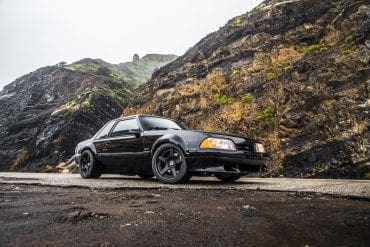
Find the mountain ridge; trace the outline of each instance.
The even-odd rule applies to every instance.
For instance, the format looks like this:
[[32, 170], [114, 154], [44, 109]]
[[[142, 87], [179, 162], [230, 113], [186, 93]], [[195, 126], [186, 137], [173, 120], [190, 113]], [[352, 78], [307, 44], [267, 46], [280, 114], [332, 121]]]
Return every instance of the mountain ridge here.
[[[4, 87], [0, 94], [0, 170], [35, 171], [58, 171], [57, 166], [67, 160], [73, 155], [76, 144], [82, 140], [90, 137], [107, 121], [119, 116], [125, 103], [133, 94], [134, 86], [143, 82], [132, 80], [128, 82], [124, 78], [124, 72], [118, 69], [116, 65], [110, 64], [100, 59], [86, 58], [70, 64], [63, 62], [53, 65], [40, 68], [17, 79]], [[170, 61], [174, 56], [160, 55], [160, 61], [156, 62], [157, 55], [153, 55], [151, 66], [144, 73], [144, 78], [155, 66], [159, 67], [166, 61]], [[141, 63], [140, 58], [135, 63]]]

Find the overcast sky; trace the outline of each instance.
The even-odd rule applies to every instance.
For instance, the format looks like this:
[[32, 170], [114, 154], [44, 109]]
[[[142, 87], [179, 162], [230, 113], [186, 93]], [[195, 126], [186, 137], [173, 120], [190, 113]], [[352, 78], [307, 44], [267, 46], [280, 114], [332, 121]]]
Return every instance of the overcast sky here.
[[130, 61], [135, 52], [142, 56], [148, 53], [156, 53], [181, 55], [188, 49], [209, 33], [217, 30], [233, 17], [242, 14], [256, 6], [262, 0], [118, 0], [0, 0], [0, 89], [17, 78], [40, 67], [55, 64], [61, 61], [73, 62], [86, 57], [101, 58], [107, 62], [116, 63]]

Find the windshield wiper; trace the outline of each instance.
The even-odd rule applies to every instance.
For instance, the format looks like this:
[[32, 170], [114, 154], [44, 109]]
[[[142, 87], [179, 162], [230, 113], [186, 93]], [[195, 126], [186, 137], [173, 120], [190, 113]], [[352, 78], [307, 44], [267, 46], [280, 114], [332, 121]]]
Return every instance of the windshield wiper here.
[[176, 130], [181, 130], [178, 128], [174, 128], [160, 127], [154, 127], [147, 129], [150, 130], [167, 130], [171, 129]]
[[162, 127], [153, 127], [151, 128], [147, 129], [149, 130], [168, 130], [168, 128]]

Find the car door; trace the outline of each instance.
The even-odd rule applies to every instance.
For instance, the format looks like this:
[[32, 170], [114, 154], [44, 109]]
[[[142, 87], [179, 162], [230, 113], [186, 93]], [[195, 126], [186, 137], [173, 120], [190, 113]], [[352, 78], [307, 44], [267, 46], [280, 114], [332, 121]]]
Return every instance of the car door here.
[[96, 136], [94, 138], [94, 144], [98, 158], [105, 166], [107, 161], [103, 158], [105, 158], [105, 156], [100, 154], [104, 154], [108, 152], [107, 147], [107, 145], [106, 145], [109, 140], [109, 134], [114, 125], [115, 125], [116, 121], [113, 120], [104, 125], [101, 130], [97, 132]]
[[137, 164], [141, 161], [143, 153], [143, 144], [142, 140], [141, 131], [138, 125], [136, 118], [126, 119], [118, 120], [109, 134], [109, 138], [104, 141], [104, 153], [100, 153], [99, 155], [104, 162], [106, 169], [119, 172], [120, 171], [135, 170]]

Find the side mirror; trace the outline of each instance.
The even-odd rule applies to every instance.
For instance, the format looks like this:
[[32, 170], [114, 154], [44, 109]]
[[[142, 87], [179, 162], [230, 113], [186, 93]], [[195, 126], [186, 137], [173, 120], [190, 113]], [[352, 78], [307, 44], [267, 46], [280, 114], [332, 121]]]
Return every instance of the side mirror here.
[[141, 133], [142, 133], [140, 129], [130, 129], [129, 132], [129, 134], [132, 134], [136, 136], [136, 137], [140, 137]]

